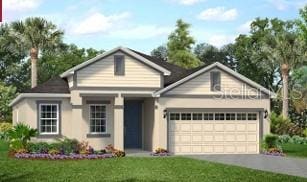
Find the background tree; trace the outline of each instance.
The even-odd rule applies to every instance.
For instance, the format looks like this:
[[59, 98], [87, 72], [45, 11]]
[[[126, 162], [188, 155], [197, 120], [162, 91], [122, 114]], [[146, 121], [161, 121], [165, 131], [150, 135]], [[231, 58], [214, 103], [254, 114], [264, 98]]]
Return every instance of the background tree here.
[[200, 43], [202, 44], [197, 44], [194, 50], [194, 53], [198, 59], [206, 65], [209, 65], [216, 62], [219, 62], [233, 69], [235, 69], [236, 65], [236, 62], [233, 53], [233, 45], [231, 44], [226, 45], [221, 48], [220, 49], [212, 45], [205, 43]]
[[16, 88], [12, 86], [4, 86], [6, 85], [0, 82], [0, 122], [11, 122], [12, 120], [12, 109], [9, 105], [10, 102], [15, 98], [16, 94]]
[[86, 49], [82, 48], [78, 48], [76, 45], [72, 44], [68, 45], [63, 43], [58, 48], [51, 51], [47, 50], [48, 51], [43, 51], [41, 56], [39, 60], [38, 72], [39, 74], [38, 78], [39, 83], [42, 83], [46, 81], [55, 76], [59, 75], [70, 68], [90, 59], [104, 52], [103, 50], [101, 51], [96, 50], [92, 48]]
[[[271, 19], [265, 26], [265, 31], [268, 33], [263, 37], [262, 46], [262, 52], [268, 56], [268, 62], [273, 62], [279, 65], [280, 70], [282, 78], [282, 102], [283, 100], [282, 111], [283, 117], [288, 118], [289, 105], [288, 84], [288, 80], [290, 71], [299, 65], [306, 63], [306, 45], [305, 43], [298, 34], [295, 25], [293, 21], [284, 21], [276, 19]], [[257, 29], [259, 25], [256, 19], [256, 21], [252, 23], [252, 28]]]
[[10, 34], [11, 35], [7, 37], [7, 41], [4, 45], [10, 48], [13, 47], [18, 48], [18, 50], [23, 50], [28, 52], [30, 56], [31, 62], [31, 84], [34, 88], [37, 84], [37, 62], [40, 50], [52, 49], [59, 45], [62, 41], [63, 32], [57, 29], [56, 25], [42, 18], [36, 17], [33, 18], [28, 18], [24, 21], [18, 21], [12, 22], [10, 26], [11, 26], [12, 30]]
[[164, 45], [160, 45], [162, 46], [159, 46], [151, 51], [151, 56], [155, 57], [159, 59], [161, 59], [167, 61], [167, 54], [168, 56], [167, 47]]
[[178, 19], [176, 25], [176, 29], [170, 34], [168, 38], [167, 49], [169, 61], [174, 64], [175, 64], [184, 68], [193, 68], [199, 66], [201, 63], [191, 51], [192, 47], [192, 46], [195, 42], [192, 36], [189, 35], [189, 30], [190, 25], [184, 22], [180, 19]]
[[19, 92], [23, 90], [29, 86], [29, 75], [30, 77], [28, 66], [29, 68], [29, 65], [25, 58], [26, 56], [25, 52], [19, 49], [16, 49], [19, 47], [3, 48], [3, 46], [7, 41], [10, 35], [10, 26], [7, 24], [3, 24], [0, 27], [0, 79], [3, 83], [3, 84], [16, 86], [15, 87], [17, 88], [17, 92]]

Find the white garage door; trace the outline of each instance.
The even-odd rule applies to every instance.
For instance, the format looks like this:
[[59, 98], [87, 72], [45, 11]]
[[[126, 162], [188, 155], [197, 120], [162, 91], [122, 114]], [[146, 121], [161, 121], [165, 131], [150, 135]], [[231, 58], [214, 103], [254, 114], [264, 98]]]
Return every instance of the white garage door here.
[[212, 112], [173, 112], [169, 113], [168, 146], [170, 151], [176, 154], [252, 154], [259, 153], [259, 117], [257, 112], [220, 112], [216, 113]]

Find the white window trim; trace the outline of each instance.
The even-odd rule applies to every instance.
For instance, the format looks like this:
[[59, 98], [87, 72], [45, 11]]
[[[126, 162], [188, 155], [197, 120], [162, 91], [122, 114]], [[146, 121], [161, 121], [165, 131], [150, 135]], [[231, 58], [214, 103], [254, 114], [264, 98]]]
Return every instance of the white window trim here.
[[[42, 135], [52, 135], [59, 134], [59, 104], [55, 103], [40, 103], [39, 106], [39, 133]], [[41, 124], [42, 126], [41, 119], [42, 119], [41, 116], [41, 106], [43, 105], [56, 105], [57, 110], [56, 119], [57, 132], [41, 132]], [[53, 118], [43, 118], [46, 119], [55, 119]]]
[[[92, 134], [107, 134], [107, 120], [108, 122], [107, 117], [107, 104], [89, 104], [89, 133]], [[91, 106], [105, 106], [105, 132], [91, 132]]]

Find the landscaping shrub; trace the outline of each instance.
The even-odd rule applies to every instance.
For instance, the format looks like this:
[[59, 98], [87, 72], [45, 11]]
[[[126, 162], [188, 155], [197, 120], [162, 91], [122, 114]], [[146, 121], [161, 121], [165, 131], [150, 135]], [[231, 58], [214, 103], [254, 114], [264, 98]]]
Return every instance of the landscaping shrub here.
[[287, 135], [280, 135], [278, 138], [278, 142], [282, 144], [284, 143], [288, 143], [291, 139], [291, 136]]
[[264, 141], [267, 149], [274, 148], [276, 148], [278, 145], [278, 137], [277, 135], [269, 134], [270, 135], [266, 135]]
[[50, 149], [50, 145], [46, 142], [39, 142], [37, 143], [29, 143], [27, 146], [27, 150], [31, 153], [41, 153], [46, 154], [48, 153]]
[[291, 137], [288, 135], [282, 135], [278, 137], [278, 143], [284, 144], [286, 143], [299, 144], [303, 144], [307, 145], [307, 137], [301, 137], [296, 135], [292, 137]]
[[3, 122], [5, 123], [0, 123], [0, 139], [5, 140], [7, 140], [7, 132], [12, 128], [12, 124], [10, 123], [9, 123]]
[[29, 128], [31, 127], [27, 125], [22, 123], [18, 123], [18, 124], [14, 126], [10, 129], [7, 132], [7, 138], [9, 141], [10, 146], [9, 144], [10, 150], [13, 152], [22, 149], [26, 149], [27, 147], [28, 142], [31, 140], [31, 137], [35, 137], [37, 134], [37, 130], [35, 129]]
[[78, 140], [74, 139], [65, 138], [63, 139], [58, 139], [57, 141], [59, 146], [58, 146], [61, 153], [68, 154], [74, 153], [78, 153], [79, 151], [79, 144]]
[[303, 134], [303, 129], [300, 127], [291, 122], [290, 119], [286, 118], [282, 118], [284, 117], [282, 115], [278, 115], [274, 112], [272, 112], [269, 117], [271, 124], [271, 132], [275, 134], [282, 135], [283, 135], [287, 134], [291, 136], [298, 135], [302, 136]]

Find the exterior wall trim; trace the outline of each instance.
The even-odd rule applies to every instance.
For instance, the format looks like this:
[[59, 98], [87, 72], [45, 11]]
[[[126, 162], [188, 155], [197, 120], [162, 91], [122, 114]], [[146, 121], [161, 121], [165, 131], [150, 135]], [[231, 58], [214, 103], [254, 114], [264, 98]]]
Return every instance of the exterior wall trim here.
[[131, 91], [150, 91], [159, 89], [159, 87], [89, 87], [79, 86], [71, 89], [74, 90], [121, 90], [128, 91], [126, 90]]
[[160, 96], [163, 97], [168, 97], [185, 98], [202, 98], [225, 99], [238, 99], [236, 98], [243, 99], [269, 99], [268, 95], [218, 95], [214, 94], [210, 95], [190, 95], [178, 94], [174, 94], [168, 95], [164, 94]]
[[266, 110], [263, 108], [166, 108], [166, 111], [169, 112], [173, 112], [177, 111], [178, 112], [183, 112], [194, 111], [201, 112], [199, 111], [210, 112], [219, 112], [223, 111], [230, 112], [241, 112], [239, 111], [246, 112], [262, 112]]
[[[61, 104], [62, 106], [62, 101], [60, 100], [37, 100], [36, 102], [37, 108], [36, 106], [37, 118], [37, 129], [39, 133], [38, 137], [41, 138], [58, 138], [62, 137], [62, 110]], [[58, 104], [58, 116], [59, 114], [58, 123], [58, 134], [40, 134], [40, 126], [39, 107], [40, 104]]]
[[112, 102], [109, 100], [86, 100], [86, 104], [109, 104]]
[[50, 98], [69, 98], [72, 96], [69, 94], [64, 94], [48, 93], [22, 93], [18, 95], [9, 105], [11, 107], [18, 103], [21, 99], [26, 98], [47, 98], [45, 99]]
[[111, 137], [111, 134], [107, 133], [103, 134], [90, 134], [90, 133], [85, 136], [88, 138], [102, 138]]

